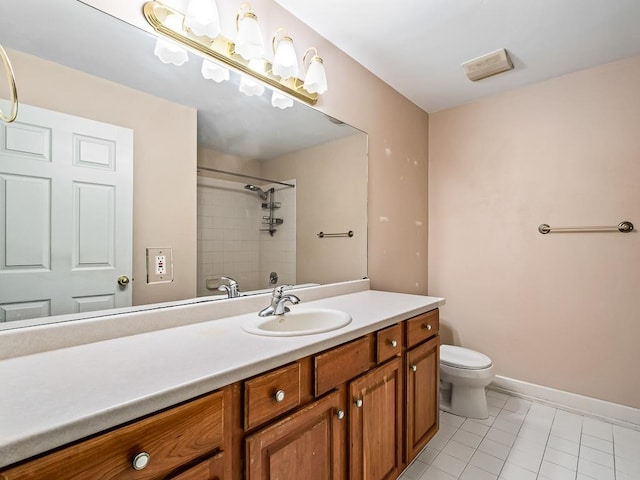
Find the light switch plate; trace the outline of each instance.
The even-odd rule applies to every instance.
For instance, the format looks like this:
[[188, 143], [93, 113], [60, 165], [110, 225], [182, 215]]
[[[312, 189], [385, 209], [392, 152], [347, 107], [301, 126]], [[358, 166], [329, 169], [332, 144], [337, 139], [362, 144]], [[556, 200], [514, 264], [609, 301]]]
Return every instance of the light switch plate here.
[[157, 248], [146, 248], [146, 255], [147, 279], [147, 284], [168, 283], [173, 282], [173, 272], [172, 249], [173, 248], [167, 247]]

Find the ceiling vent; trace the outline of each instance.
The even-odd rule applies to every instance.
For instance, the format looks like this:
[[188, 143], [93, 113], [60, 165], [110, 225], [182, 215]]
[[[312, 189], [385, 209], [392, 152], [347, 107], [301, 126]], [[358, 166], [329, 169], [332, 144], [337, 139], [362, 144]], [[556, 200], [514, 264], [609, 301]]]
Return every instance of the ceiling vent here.
[[506, 50], [504, 49], [500, 49], [495, 51], [468, 61], [462, 64], [463, 69], [468, 78], [472, 81], [476, 81], [513, 69], [513, 64]]

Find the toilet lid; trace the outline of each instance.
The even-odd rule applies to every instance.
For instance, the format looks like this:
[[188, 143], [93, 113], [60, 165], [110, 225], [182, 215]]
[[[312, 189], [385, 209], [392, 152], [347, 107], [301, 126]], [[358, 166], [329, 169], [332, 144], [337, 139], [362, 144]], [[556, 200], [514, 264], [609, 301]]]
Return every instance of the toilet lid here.
[[476, 351], [462, 347], [447, 345], [440, 345], [440, 362], [445, 365], [458, 368], [474, 370], [475, 369], [482, 369], [490, 367], [492, 364], [491, 360], [488, 356]]

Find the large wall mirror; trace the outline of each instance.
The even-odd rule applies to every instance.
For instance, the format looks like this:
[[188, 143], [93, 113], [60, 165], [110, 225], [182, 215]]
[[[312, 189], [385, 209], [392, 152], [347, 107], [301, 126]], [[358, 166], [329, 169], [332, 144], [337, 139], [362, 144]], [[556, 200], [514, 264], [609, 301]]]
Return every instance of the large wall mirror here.
[[[0, 127], [0, 329], [103, 315], [115, 309], [178, 301], [208, 301], [227, 297], [219, 288], [229, 276], [238, 282], [241, 294], [264, 291], [278, 284], [322, 284], [362, 278], [367, 275], [367, 134], [301, 103], [284, 110], [272, 107], [269, 94], [249, 97], [239, 92], [237, 74], [221, 85], [201, 77], [200, 60], [194, 53], [182, 67], [162, 64], [154, 55], [155, 36], [77, 1], [8, 0], [0, 4], [0, 43], [6, 48], [14, 67], [21, 104], [16, 122]], [[173, 280], [152, 275], [157, 250], [169, 249]], [[83, 176], [67, 178], [71, 187], [62, 192], [58, 187], [60, 171], [79, 167]], [[5, 111], [9, 94], [4, 80], [0, 84], [0, 103]], [[90, 273], [108, 286], [93, 288]], [[352, 231], [354, 236], [319, 236], [319, 232], [343, 234]], [[126, 286], [116, 283], [122, 275], [132, 280]], [[125, 170], [122, 179], [117, 178], [116, 166]], [[71, 166], [58, 168], [62, 156]], [[51, 284], [62, 301], [52, 298]], [[51, 274], [61, 264], [63, 273]], [[67, 144], [57, 141], [67, 134]]]

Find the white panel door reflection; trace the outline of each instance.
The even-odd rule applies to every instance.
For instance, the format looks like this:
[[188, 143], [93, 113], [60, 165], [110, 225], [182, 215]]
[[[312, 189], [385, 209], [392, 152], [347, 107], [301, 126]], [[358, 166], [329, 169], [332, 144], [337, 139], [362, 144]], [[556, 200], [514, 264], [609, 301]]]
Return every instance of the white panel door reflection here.
[[120, 287], [116, 280], [121, 275], [132, 276], [132, 198], [133, 132], [129, 129], [21, 104], [17, 120], [11, 124], [0, 124], [0, 323], [46, 316], [93, 311], [131, 305], [131, 286]]

